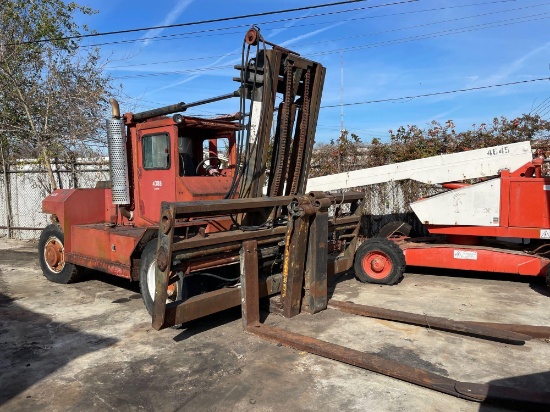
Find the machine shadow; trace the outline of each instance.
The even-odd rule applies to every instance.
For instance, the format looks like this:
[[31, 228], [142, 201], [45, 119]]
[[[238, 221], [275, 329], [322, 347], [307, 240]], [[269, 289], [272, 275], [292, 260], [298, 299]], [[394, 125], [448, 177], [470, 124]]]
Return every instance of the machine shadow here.
[[140, 293], [139, 286], [139, 282], [134, 281], [130, 281], [129, 279], [111, 275], [103, 272], [91, 269], [85, 268], [83, 275], [79, 282], [98, 281], [104, 283], [133, 292]]
[[241, 318], [241, 307], [237, 306], [208, 316], [191, 321], [175, 327], [175, 329], [182, 329], [182, 332], [172, 338], [176, 342], [180, 342], [199, 334], [216, 328], [229, 323], [237, 321]]
[[[83, 332], [62, 323], [58, 323], [43, 315], [28, 310], [17, 304], [15, 300], [4, 294], [0, 293], [0, 346], [2, 354], [0, 362], [0, 407], [7, 402], [78, 357], [101, 350], [115, 344], [117, 340]], [[32, 399], [32, 392], [27, 398]]]
[[[489, 396], [496, 396], [498, 391], [495, 387], [503, 387], [516, 388], [536, 392], [545, 392], [547, 403], [550, 396], [550, 371], [495, 380], [488, 383], [489, 387]], [[548, 411], [548, 405], [527, 404], [522, 402], [502, 401], [503, 402], [480, 403], [479, 412], [494, 412], [496, 406], [499, 410], [506, 411]]]

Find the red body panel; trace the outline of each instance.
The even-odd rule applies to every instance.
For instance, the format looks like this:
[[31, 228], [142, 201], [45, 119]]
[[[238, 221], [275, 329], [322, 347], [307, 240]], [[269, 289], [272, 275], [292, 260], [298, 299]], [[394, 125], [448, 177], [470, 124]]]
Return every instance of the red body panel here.
[[65, 239], [64, 242], [64, 247], [67, 252], [70, 252], [72, 247], [72, 240], [71, 227], [80, 224], [103, 223], [110, 221], [110, 217], [114, 212], [115, 208], [111, 202], [111, 189], [61, 189], [55, 191], [43, 200], [42, 205], [43, 212], [56, 215], [63, 230]]
[[[177, 151], [177, 128], [173, 125], [153, 128], [137, 132], [137, 143], [134, 152], [134, 158], [138, 160], [134, 163], [136, 171], [137, 189], [136, 204], [137, 214], [143, 219], [152, 224], [158, 223], [160, 215], [160, 207], [162, 201], [168, 201], [172, 202], [176, 199], [175, 178], [176, 162], [178, 158]], [[170, 140], [170, 160], [169, 169], [163, 170], [146, 170], [143, 166], [143, 159], [142, 136], [153, 133], [157, 134], [168, 133]]]
[[[549, 208], [550, 204], [550, 190], [545, 190], [545, 186], [550, 187], [550, 179], [541, 178], [537, 179], [517, 178], [509, 179], [509, 216], [508, 227], [527, 227], [550, 228]], [[503, 197], [506, 194], [502, 193]]]
[[550, 260], [545, 258], [520, 252], [478, 246], [438, 245], [405, 242], [400, 245], [404, 252], [407, 266], [413, 266], [491, 272], [516, 274], [534, 276], [545, 276]]
[[178, 201], [186, 201], [186, 199], [196, 199], [209, 200], [222, 199], [228, 192], [230, 188], [232, 177], [218, 176], [220, 177], [211, 176], [207, 177], [203, 176], [197, 177], [178, 177], [176, 181], [177, 195]]
[[[229, 141], [228, 154], [230, 164], [234, 165], [236, 160], [234, 144], [234, 135], [235, 125], [228, 122], [219, 122], [186, 118], [185, 125], [190, 127], [179, 128], [171, 118], [157, 118], [128, 128], [128, 134], [132, 146], [131, 169], [136, 183], [131, 193], [135, 204], [135, 210], [134, 225], [142, 227], [147, 227], [158, 224], [160, 213], [160, 206], [162, 201], [175, 202], [222, 199], [227, 193], [230, 187], [234, 169], [227, 169], [223, 171], [223, 176], [179, 176], [182, 159], [179, 155], [178, 142], [178, 136], [184, 135], [199, 142], [220, 137], [230, 137]], [[170, 168], [166, 170], [144, 170], [143, 165], [143, 156], [142, 137], [151, 133], [168, 133], [170, 137]], [[197, 159], [203, 159], [202, 145], [196, 144], [192, 154]], [[208, 143], [212, 155], [217, 155], [217, 146]]]
[[70, 262], [127, 278], [131, 279], [131, 258], [134, 251], [147, 229], [146, 228], [120, 227], [110, 227], [100, 224], [94, 225], [75, 225], [71, 227], [71, 232], [73, 239], [78, 239], [78, 242], [74, 242], [73, 248], [70, 253], [66, 253], [66, 260]]

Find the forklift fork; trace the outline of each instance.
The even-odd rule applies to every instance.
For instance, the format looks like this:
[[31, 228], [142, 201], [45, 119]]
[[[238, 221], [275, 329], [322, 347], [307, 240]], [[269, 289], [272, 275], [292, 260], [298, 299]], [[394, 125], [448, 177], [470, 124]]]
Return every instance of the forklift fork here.
[[[248, 240], [243, 243], [241, 251], [241, 297], [242, 321], [244, 330], [265, 339], [296, 349], [351, 365], [464, 399], [477, 402], [498, 402], [511, 401], [528, 404], [541, 405], [550, 405], [550, 392], [540, 392], [500, 386], [459, 381], [385, 358], [377, 354], [363, 352], [280, 328], [267, 325], [260, 321], [258, 271], [258, 249], [256, 240]], [[516, 344], [520, 344], [534, 336], [548, 334], [548, 328], [529, 327], [521, 329], [525, 334], [499, 329], [490, 324], [478, 324], [433, 317], [424, 317], [407, 313], [337, 301], [329, 301], [327, 294], [327, 271], [311, 260], [319, 256], [315, 249], [323, 249], [327, 242], [327, 232], [317, 226], [326, 223], [326, 208], [317, 201], [318, 215], [306, 205], [304, 199], [298, 199], [293, 212], [291, 204], [289, 228], [286, 238], [281, 298], [282, 314], [287, 317], [295, 316], [297, 312], [296, 296], [301, 296], [303, 284], [305, 290], [302, 309], [313, 314], [312, 306], [319, 309], [329, 307], [355, 314], [421, 325], [429, 322], [430, 326], [448, 331], [471, 334]], [[304, 263], [296, 264], [293, 260], [298, 252], [308, 251], [301, 256], [307, 256], [304, 269]], [[310, 231], [303, 230], [309, 224]], [[321, 263], [326, 269], [326, 261]], [[299, 293], [295, 290], [298, 284]]]
[[[507, 325], [473, 322], [459, 322], [447, 319], [379, 308], [328, 299], [327, 276], [351, 269], [359, 232], [361, 208], [354, 204], [361, 198], [359, 194], [326, 195], [314, 192], [306, 196], [243, 199], [186, 203], [163, 203], [159, 228], [153, 325], [156, 330], [183, 323], [241, 304], [243, 330], [267, 340], [401, 380], [464, 399], [479, 402], [501, 402], [510, 401], [538, 405], [550, 405], [550, 392], [544, 392], [459, 381], [385, 358], [377, 354], [363, 352], [280, 328], [263, 324], [260, 318], [259, 301], [261, 297], [279, 293], [281, 312], [285, 317], [293, 317], [302, 312], [315, 313], [327, 308], [340, 310], [353, 314], [424, 326], [514, 344], [521, 344], [533, 337], [550, 337], [550, 328], [524, 325]], [[207, 255], [227, 256], [230, 252], [232, 260], [240, 261], [240, 287], [223, 288], [167, 304], [167, 288], [174, 262]], [[225, 213], [244, 213], [262, 208], [279, 208], [287, 205], [288, 225], [255, 231], [232, 230], [188, 239], [178, 237], [175, 231], [179, 221], [200, 216], [219, 216]], [[266, 245], [279, 245], [284, 238], [283, 273], [261, 278], [259, 263], [264, 255]], [[346, 249], [331, 250], [328, 233], [333, 230], [335, 246], [338, 242], [336, 234], [337, 230], [353, 231], [339, 237], [343, 239], [351, 238]], [[351, 203], [350, 215], [329, 217], [328, 206], [342, 204], [345, 198]]]

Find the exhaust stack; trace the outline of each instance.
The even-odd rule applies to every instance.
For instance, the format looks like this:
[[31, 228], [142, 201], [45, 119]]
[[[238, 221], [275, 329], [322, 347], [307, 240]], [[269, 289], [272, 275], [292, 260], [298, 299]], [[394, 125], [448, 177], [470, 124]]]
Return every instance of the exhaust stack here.
[[107, 127], [108, 147], [110, 168], [110, 172], [112, 187], [112, 203], [116, 205], [126, 205], [130, 204], [127, 156], [125, 141], [126, 141], [124, 122], [120, 115], [119, 103], [111, 97], [110, 101], [112, 109], [112, 118], [106, 120]]

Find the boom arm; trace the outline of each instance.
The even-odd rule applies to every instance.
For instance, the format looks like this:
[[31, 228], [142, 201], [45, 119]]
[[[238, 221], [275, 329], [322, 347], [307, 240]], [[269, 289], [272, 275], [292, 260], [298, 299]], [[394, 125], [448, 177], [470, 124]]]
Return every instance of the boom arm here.
[[436, 156], [404, 162], [308, 179], [307, 191], [326, 191], [358, 187], [393, 181], [409, 179], [430, 184], [435, 184], [484, 177], [498, 176], [500, 170], [506, 169], [515, 170], [532, 160], [532, 153], [530, 143], [527, 141], [503, 145], [451, 154]]

